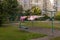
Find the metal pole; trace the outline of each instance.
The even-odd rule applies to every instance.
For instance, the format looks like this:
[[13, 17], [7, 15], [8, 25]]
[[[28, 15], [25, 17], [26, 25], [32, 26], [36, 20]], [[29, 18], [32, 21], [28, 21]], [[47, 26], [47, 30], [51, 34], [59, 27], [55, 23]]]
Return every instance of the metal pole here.
[[[19, 29], [21, 26], [21, 20], [20, 18]], [[21, 16], [20, 17], [21, 19]]]
[[52, 30], [52, 36], [54, 36], [54, 18], [55, 14], [57, 11], [57, 0], [54, 0], [54, 4], [53, 9], [55, 10], [50, 11], [51, 13], [51, 18]]
[[53, 14], [54, 16], [53, 11], [51, 11], [51, 18], [52, 30], [52, 37], [54, 33], [54, 18]]

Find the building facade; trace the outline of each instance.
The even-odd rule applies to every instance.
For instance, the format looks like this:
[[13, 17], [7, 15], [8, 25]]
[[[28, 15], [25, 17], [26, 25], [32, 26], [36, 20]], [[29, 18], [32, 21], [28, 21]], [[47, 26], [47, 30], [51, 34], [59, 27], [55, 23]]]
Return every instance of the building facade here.
[[[52, 10], [53, 9], [54, 2], [53, 2], [54, 0], [17, 0], [19, 4], [23, 6], [24, 10], [30, 9], [32, 6], [37, 6], [40, 7], [40, 9], [43, 9], [44, 7], [46, 7], [48, 10]], [[44, 3], [46, 1], [47, 5], [45, 5], [45, 3]], [[58, 7], [58, 10], [60, 9], [60, 7]], [[58, 0], [57, 0], [58, 1]], [[60, 3], [60, 2], [59, 2]], [[59, 5], [60, 5], [60, 4]], [[44, 5], [45, 5], [45, 6]]]
[[22, 5], [25, 10], [28, 9], [29, 9], [33, 6], [37, 6], [41, 8], [42, 9], [43, 0], [17, 0], [20, 5]]

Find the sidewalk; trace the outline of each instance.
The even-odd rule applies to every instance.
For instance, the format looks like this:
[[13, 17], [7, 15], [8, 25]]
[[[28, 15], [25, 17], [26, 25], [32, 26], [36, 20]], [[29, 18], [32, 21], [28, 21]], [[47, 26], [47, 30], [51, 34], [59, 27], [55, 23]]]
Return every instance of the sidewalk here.
[[29, 30], [30, 32], [39, 33], [45, 34], [49, 35], [42, 38], [32, 39], [30, 40], [50, 40], [52, 38], [60, 36], [60, 30], [55, 29], [52, 37], [52, 34], [51, 29], [47, 28], [43, 28], [33, 27], [35, 28], [31, 27]]

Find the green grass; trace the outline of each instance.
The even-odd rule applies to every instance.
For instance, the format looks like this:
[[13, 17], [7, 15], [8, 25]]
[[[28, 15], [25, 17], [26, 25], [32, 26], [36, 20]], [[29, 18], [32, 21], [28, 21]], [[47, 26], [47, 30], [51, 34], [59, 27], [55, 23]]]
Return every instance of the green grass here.
[[[18, 30], [18, 26], [17, 28], [15, 24], [14, 26], [10, 26], [0, 27], [0, 40], [29, 40], [34, 38], [38, 38], [46, 36], [45, 34], [32, 33], [23, 31]], [[33, 27], [40, 27], [47, 28], [51, 28], [51, 22], [46, 22], [37, 21], [33, 22]], [[24, 22], [21, 24], [28, 27], [32, 27], [32, 22], [30, 21], [26, 21], [28, 22]], [[54, 28], [60, 29], [60, 24], [58, 23], [54, 23]], [[58, 37], [56, 38], [51, 40], [55, 40], [60, 39], [60, 37]]]
[[38, 38], [46, 36], [45, 34], [33, 33], [22, 31], [18, 30], [18, 27], [9, 26], [7, 27], [0, 27], [0, 40], [29, 40], [33, 38]]
[[57, 38], [50, 39], [53, 40], [60, 40], [60, 37], [55, 37]]
[[[52, 28], [52, 26], [51, 22], [47, 22], [35, 21], [32, 23], [31, 21], [29, 22], [28, 20], [27, 22], [21, 23], [23, 25], [29, 27], [37, 27], [48, 28]], [[54, 23], [54, 28], [59, 29], [60, 29], [60, 24], [58, 23]]]

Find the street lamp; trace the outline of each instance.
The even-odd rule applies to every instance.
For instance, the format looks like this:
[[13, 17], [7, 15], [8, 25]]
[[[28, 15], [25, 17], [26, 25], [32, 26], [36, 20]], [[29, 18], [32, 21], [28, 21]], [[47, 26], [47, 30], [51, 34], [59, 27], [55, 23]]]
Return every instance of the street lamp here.
[[54, 18], [55, 14], [57, 11], [57, 0], [50, 0], [52, 5], [53, 2], [52, 9], [47, 12], [50, 12], [51, 14], [50, 18], [51, 18], [52, 30], [52, 37], [54, 33]]
[[52, 36], [54, 32], [54, 18], [55, 14], [57, 11], [57, 0], [43, 0], [43, 13], [46, 14], [49, 12], [50, 12], [50, 16], [52, 27]]

